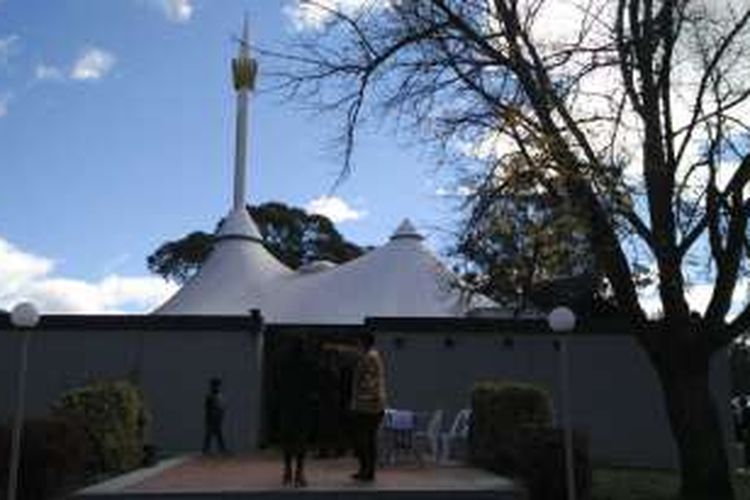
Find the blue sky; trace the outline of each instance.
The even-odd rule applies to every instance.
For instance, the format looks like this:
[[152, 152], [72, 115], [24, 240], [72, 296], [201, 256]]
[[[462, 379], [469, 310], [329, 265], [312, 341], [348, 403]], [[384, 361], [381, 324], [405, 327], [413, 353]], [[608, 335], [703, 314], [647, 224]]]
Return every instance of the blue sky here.
[[[294, 1], [273, 0], [19, 0], [0, 0], [0, 239], [0, 309], [26, 297], [37, 301], [45, 311], [146, 311], [171, 290], [157, 279], [149, 279], [144, 258], [162, 242], [197, 229], [209, 230], [228, 209], [231, 197], [234, 103], [229, 68], [244, 11], [250, 14], [253, 43], [279, 49], [300, 29], [300, 17], [293, 23]], [[336, 193], [335, 215], [350, 217], [337, 225], [347, 238], [361, 244], [381, 244], [404, 217], [411, 217], [422, 229], [450, 228], [452, 203], [436, 193], [450, 185], [448, 172], [436, 174], [430, 154], [408, 146], [408, 138], [373, 129], [363, 135], [355, 156], [355, 171]], [[341, 164], [332, 147], [336, 125], [331, 116], [314, 115], [263, 90], [263, 59], [259, 57], [261, 90], [254, 100], [250, 151], [249, 202], [275, 200], [305, 207], [328, 192]]]

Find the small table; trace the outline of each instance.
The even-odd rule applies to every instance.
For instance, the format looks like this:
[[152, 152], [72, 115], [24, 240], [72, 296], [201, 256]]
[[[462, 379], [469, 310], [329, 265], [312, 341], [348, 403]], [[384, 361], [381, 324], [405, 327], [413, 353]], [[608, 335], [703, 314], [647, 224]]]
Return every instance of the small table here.
[[410, 410], [394, 409], [386, 409], [380, 431], [380, 461], [381, 465], [388, 464], [395, 464], [400, 455], [406, 454], [415, 458], [420, 465], [423, 464], [422, 458], [415, 446], [414, 434], [416, 429], [416, 412]]

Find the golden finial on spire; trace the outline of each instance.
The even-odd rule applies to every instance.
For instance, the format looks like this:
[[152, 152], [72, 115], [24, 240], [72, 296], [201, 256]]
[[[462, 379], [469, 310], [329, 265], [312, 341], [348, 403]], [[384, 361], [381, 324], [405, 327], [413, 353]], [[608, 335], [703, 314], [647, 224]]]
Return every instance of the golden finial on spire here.
[[239, 49], [238, 56], [232, 60], [232, 67], [234, 88], [238, 91], [242, 89], [253, 91], [255, 87], [255, 80], [258, 68], [257, 62], [250, 56], [249, 43], [248, 17], [246, 13], [244, 20], [243, 31], [242, 37], [239, 41]]

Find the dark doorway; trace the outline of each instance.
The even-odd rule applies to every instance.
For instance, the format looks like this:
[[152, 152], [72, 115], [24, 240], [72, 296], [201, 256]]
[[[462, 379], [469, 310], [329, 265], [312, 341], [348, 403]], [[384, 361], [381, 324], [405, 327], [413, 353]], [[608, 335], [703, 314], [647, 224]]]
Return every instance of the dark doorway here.
[[339, 326], [299, 326], [269, 325], [265, 333], [262, 393], [261, 447], [278, 446], [280, 435], [280, 396], [277, 389], [282, 385], [280, 381], [283, 376], [284, 357], [288, 355], [294, 339], [302, 339], [314, 359], [315, 381], [310, 385], [315, 388], [315, 430], [310, 449], [322, 456], [337, 456], [349, 449], [349, 432], [348, 411], [352, 377], [360, 335], [364, 332], [363, 327]]

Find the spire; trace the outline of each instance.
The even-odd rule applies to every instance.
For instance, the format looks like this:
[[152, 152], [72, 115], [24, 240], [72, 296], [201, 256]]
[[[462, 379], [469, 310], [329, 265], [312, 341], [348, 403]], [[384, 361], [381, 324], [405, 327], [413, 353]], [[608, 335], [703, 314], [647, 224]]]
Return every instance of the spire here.
[[239, 49], [239, 55], [242, 57], [250, 58], [249, 49], [249, 29], [248, 16], [246, 12], [243, 18], [243, 28], [242, 37]]
[[238, 55], [233, 61], [233, 78], [235, 90], [239, 91], [244, 88], [251, 91], [254, 90], [255, 77], [257, 72], [257, 62], [250, 56], [249, 37], [249, 25], [247, 15], [244, 16], [243, 29], [242, 38], [239, 39]]
[[393, 240], [404, 239], [423, 240], [424, 238], [416, 229], [410, 220], [406, 217], [401, 223], [394, 233], [392, 235], [390, 239]]
[[257, 70], [257, 62], [250, 56], [248, 19], [246, 14], [244, 21], [242, 37], [239, 41], [238, 55], [232, 61], [233, 82], [237, 97], [236, 136], [233, 209], [237, 210], [244, 209], [246, 201], [246, 169], [248, 133], [249, 95], [254, 89]]

